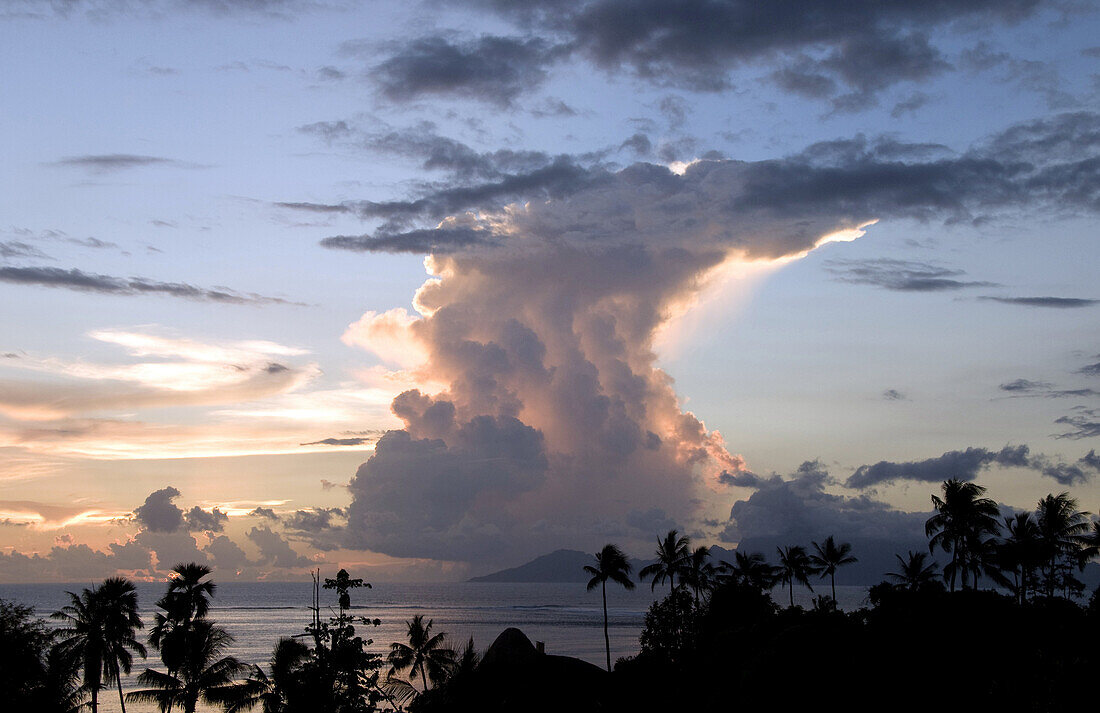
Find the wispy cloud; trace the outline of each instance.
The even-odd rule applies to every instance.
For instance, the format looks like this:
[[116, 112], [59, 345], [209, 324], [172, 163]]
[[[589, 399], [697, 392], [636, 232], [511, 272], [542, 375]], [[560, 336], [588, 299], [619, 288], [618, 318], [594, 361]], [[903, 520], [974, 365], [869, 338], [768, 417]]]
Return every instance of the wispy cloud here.
[[118, 153], [112, 154], [81, 155], [64, 157], [47, 165], [60, 167], [80, 169], [95, 174], [111, 173], [157, 166], [188, 169], [206, 168], [202, 165], [163, 157], [143, 155]]
[[78, 269], [68, 269], [48, 267], [7, 267], [0, 267], [0, 281], [14, 284], [65, 289], [121, 296], [144, 296], [159, 295], [193, 300], [245, 305], [277, 304], [302, 306], [302, 303], [251, 293], [242, 293], [226, 288], [204, 288], [181, 282], [164, 282], [138, 277], [123, 278], [86, 272]]
[[996, 302], [1004, 304], [1033, 307], [1064, 309], [1069, 309], [1093, 306], [1100, 303], [1098, 299], [1071, 298], [1046, 296], [1032, 297], [1013, 297], [979, 296], [979, 300]]

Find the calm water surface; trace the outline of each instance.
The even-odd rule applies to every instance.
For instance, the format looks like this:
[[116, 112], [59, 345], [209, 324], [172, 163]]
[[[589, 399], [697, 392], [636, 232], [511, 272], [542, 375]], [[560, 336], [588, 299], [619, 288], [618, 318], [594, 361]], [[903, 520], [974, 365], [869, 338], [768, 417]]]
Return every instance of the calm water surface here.
[[[460, 583], [375, 584], [373, 588], [352, 591], [353, 615], [381, 619], [381, 626], [358, 631], [375, 642], [368, 648], [384, 656], [392, 642], [405, 640], [405, 622], [418, 614], [433, 620], [433, 631], [446, 633], [452, 646], [459, 648], [472, 636], [479, 651], [484, 651], [505, 628], [518, 627], [533, 641], [544, 641], [547, 653], [573, 656], [604, 666], [602, 607], [599, 591], [587, 592], [583, 584], [549, 583]], [[278, 637], [300, 634], [310, 620], [311, 582], [219, 583], [210, 616], [236, 637], [231, 653], [247, 663], [265, 664]], [[608, 587], [608, 612], [612, 659], [636, 654], [645, 613], [655, 596], [644, 584], [633, 591]], [[35, 607], [37, 615], [44, 617], [68, 603], [66, 591], [78, 592], [89, 584], [0, 585], [0, 597]], [[155, 601], [166, 591], [164, 583], [137, 583], [142, 617], [147, 626], [152, 623]], [[864, 604], [866, 587], [836, 587], [840, 606], [848, 611]], [[322, 590], [322, 617], [335, 613], [336, 597], [332, 590]], [[117, 694], [101, 693], [101, 712], [119, 712]], [[151, 651], [149, 661], [135, 661], [135, 674], [147, 667], [162, 668], [155, 652]], [[795, 603], [807, 608], [811, 597], [803, 588], [795, 588]], [[128, 713], [155, 710], [155, 706], [127, 705]], [[787, 592], [776, 589], [772, 595], [781, 605], [787, 602]], [[133, 677], [124, 682], [124, 690], [137, 687]], [[664, 596], [665, 590], [658, 586], [656, 596]]]

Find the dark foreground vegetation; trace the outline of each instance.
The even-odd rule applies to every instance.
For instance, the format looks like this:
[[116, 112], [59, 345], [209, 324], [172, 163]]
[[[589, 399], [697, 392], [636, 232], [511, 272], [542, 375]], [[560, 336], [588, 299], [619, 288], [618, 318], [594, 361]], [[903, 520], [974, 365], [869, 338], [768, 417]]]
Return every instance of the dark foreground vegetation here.
[[[98, 709], [103, 695], [117, 694], [121, 707], [138, 702], [164, 712], [192, 713], [200, 702], [231, 713], [254, 710], [270, 713], [357, 713], [377, 710], [438, 711], [627, 711], [796, 710], [838, 707], [846, 711], [911, 710], [1061, 711], [1095, 706], [1094, 674], [1100, 666], [1100, 588], [1086, 602], [1076, 573], [1098, 553], [1100, 529], [1067, 493], [1042, 499], [1035, 512], [1002, 516], [980, 486], [949, 480], [932, 500], [937, 512], [926, 522], [930, 553], [940, 549], [950, 558], [943, 570], [923, 552], [898, 555], [898, 569], [869, 590], [865, 608], [843, 613], [835, 604], [835, 579], [856, 558], [848, 545], [830, 536], [807, 547], [796, 544], [778, 548], [774, 565], [762, 553], [735, 553], [734, 562], [712, 562], [708, 550], [671, 531], [658, 542], [655, 561], [638, 572], [654, 588], [668, 586], [668, 592], [646, 615], [638, 655], [611, 664], [607, 632], [608, 584], [633, 588], [631, 565], [618, 546], [607, 544], [585, 569], [603, 600], [607, 670], [574, 658], [542, 654], [517, 628], [504, 631], [482, 656], [470, 641], [458, 651], [420, 615], [406, 622], [407, 640], [390, 643], [386, 655], [373, 652], [365, 634], [381, 622], [350, 614], [353, 591], [371, 586], [341, 570], [335, 579], [315, 579], [312, 619], [299, 634], [278, 640], [267, 667], [247, 665], [229, 654], [233, 637], [208, 616], [216, 588], [205, 565], [178, 564], [145, 635], [133, 584], [119, 577], [69, 596], [70, 603], [52, 615], [55, 625], [36, 619], [29, 608], [0, 600], [0, 701], [4, 710], [61, 713]], [[812, 588], [814, 580], [830, 584], [808, 610], [792, 605], [795, 585]], [[146, 667], [137, 677], [140, 688], [124, 694], [121, 679], [155, 651], [162, 665]], [[320, 588], [334, 589], [340, 607], [324, 620], [320, 615]], [[771, 598], [775, 587], [786, 596], [786, 608]]]

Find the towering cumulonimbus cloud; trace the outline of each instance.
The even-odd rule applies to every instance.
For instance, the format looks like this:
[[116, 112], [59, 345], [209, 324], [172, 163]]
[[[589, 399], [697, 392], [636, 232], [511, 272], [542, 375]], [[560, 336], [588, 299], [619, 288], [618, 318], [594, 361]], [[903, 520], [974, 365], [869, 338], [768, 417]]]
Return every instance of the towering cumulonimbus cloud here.
[[[679, 173], [662, 166], [637, 164], [617, 172], [559, 157], [553, 163], [570, 171], [514, 173], [477, 183], [434, 185], [408, 200], [283, 207], [353, 213], [383, 222], [375, 235], [337, 236], [322, 241], [327, 247], [357, 251], [427, 253], [428, 280], [415, 295], [416, 315], [400, 310], [365, 314], [344, 336], [404, 370], [402, 376], [420, 385], [392, 401], [404, 428], [386, 433], [349, 485], [348, 544], [399, 556], [475, 561], [514, 559], [553, 547], [595, 547], [610, 538], [638, 548], [656, 535], [639, 523], [674, 522], [689, 527], [707, 517], [707, 491], [733, 481], [746, 467], [695, 415], [682, 409], [669, 376], [655, 365], [654, 338], [730, 265], [773, 264], [795, 258], [830, 240], [851, 239], [879, 217], [966, 222], [1023, 209], [1096, 211], [1095, 186], [1100, 148], [1100, 115], [1077, 113], [1020, 124], [960, 154], [941, 146], [862, 138], [822, 143], [787, 158], [761, 162], [695, 161]], [[415, 223], [439, 221], [432, 229]]]
[[[550, 546], [593, 547], [601, 537], [649, 540], [657, 533], [638, 529], [643, 513], [686, 524], [699, 517], [701, 492], [724, 471], [742, 471], [745, 462], [725, 449], [721, 436], [681, 407], [669, 376], [655, 365], [654, 340], [659, 330], [729, 261], [771, 260], [804, 253], [837, 231], [858, 229], [867, 216], [833, 215], [818, 219], [779, 220], [769, 211], [735, 210], [746, 168], [735, 161], [693, 164], [680, 176], [663, 167], [640, 164], [615, 174], [604, 174], [567, 197], [447, 220], [435, 231], [416, 231], [414, 243], [430, 232], [436, 245], [425, 262], [432, 276], [416, 294], [417, 316], [400, 311], [365, 315], [344, 337], [408, 369], [414, 376], [444, 386], [435, 394], [411, 389], [394, 398], [392, 409], [406, 427], [385, 434], [350, 484], [349, 530], [354, 544], [394, 555], [466, 560], [514, 557]], [[419, 355], [421, 364], [399, 363], [410, 355]]]

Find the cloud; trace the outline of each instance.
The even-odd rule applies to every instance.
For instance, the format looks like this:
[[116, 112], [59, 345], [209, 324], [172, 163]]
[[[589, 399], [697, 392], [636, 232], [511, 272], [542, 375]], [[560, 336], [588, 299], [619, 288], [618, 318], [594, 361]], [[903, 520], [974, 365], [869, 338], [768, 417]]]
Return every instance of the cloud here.
[[[1100, 114], [1082, 113], [1055, 116], [1010, 127], [958, 155], [940, 146], [861, 137], [815, 144], [787, 158], [753, 162], [715, 159], [693, 162], [679, 175], [659, 166], [637, 164], [615, 173], [589, 159], [559, 156], [549, 165], [494, 180], [425, 186], [404, 201], [348, 201], [337, 205], [282, 203], [285, 208], [341, 212], [383, 221], [375, 234], [333, 237], [322, 243], [329, 247], [380, 252], [510, 248], [519, 235], [544, 240], [568, 238], [646, 243], [681, 221], [691, 221], [686, 234], [721, 249], [739, 249], [749, 257], [776, 257], [806, 249], [823, 236], [824, 226], [852, 229], [878, 219], [903, 218], [950, 223], [975, 222], [1028, 209], [1093, 215], [1100, 203]], [[960, 272], [925, 263], [883, 260], [833, 265], [842, 279], [898, 290], [950, 290], [992, 284], [960, 280]], [[526, 203], [526, 212], [542, 217], [567, 205], [583, 210], [575, 227], [564, 221], [550, 231], [517, 233], [516, 225], [530, 222], [519, 208]], [[595, 205], [614, 196], [626, 202], [601, 214]], [[769, 241], [762, 232], [778, 227], [778, 234]]]
[[219, 532], [223, 531], [225, 523], [228, 522], [228, 515], [222, 512], [215, 506], [209, 513], [196, 506], [188, 511], [184, 517], [187, 529], [190, 531], [202, 531]]
[[887, 389], [882, 394], [882, 399], [889, 401], [896, 401], [907, 400], [907, 397], [902, 393], [894, 389]]
[[48, 259], [47, 255], [34, 246], [22, 241], [11, 240], [7, 241], [0, 241], [0, 258], [6, 259], [27, 257], [29, 258]]
[[1037, 382], [1021, 378], [1010, 382], [1000, 384], [999, 388], [1004, 391], [1013, 392], [1031, 392], [1045, 390], [1050, 388], [1051, 384], [1044, 382]]
[[278, 516], [272, 509], [258, 506], [248, 514], [254, 516], [263, 517], [268, 519], [277, 520], [280, 518]]
[[342, 519], [346, 517], [345, 511], [341, 508], [323, 508], [315, 507], [308, 510], [298, 510], [284, 518], [284, 525], [289, 529], [310, 532], [319, 532], [335, 528], [334, 519]]
[[21, 420], [48, 420], [96, 411], [173, 406], [217, 404], [262, 398], [294, 390], [316, 375], [316, 366], [290, 366], [273, 360], [303, 354], [303, 350], [269, 342], [204, 343], [195, 340], [124, 330], [99, 330], [89, 334], [90, 338], [126, 349], [137, 362], [120, 364], [100, 364], [51, 358], [23, 357], [10, 366], [47, 375], [49, 379], [20, 379], [0, 380], [0, 412]]
[[386, 155], [417, 160], [421, 168], [427, 171], [442, 171], [457, 179], [499, 180], [509, 174], [528, 172], [543, 168], [552, 163], [555, 157], [542, 151], [503, 149], [479, 151], [464, 143], [439, 134], [435, 122], [423, 121], [410, 128], [395, 129], [387, 127], [380, 130], [374, 126], [366, 130], [345, 121], [320, 122], [299, 127], [300, 132], [320, 138], [327, 143], [364, 150]]
[[239, 545], [223, 534], [212, 539], [203, 549], [212, 559], [215, 569], [228, 572], [237, 571], [253, 564]]
[[759, 479], [751, 486], [757, 489], [749, 498], [734, 503], [720, 539], [729, 542], [760, 540], [784, 543], [806, 543], [833, 534], [843, 541], [856, 538], [868, 540], [924, 540], [923, 525], [929, 514], [902, 512], [865, 494], [855, 497], [828, 493], [825, 487], [836, 484], [819, 461], [806, 461], [787, 479], [777, 475]]
[[[722, 483], [747, 484], [746, 464], [681, 404], [652, 350], [656, 333], [688, 307], [714, 274], [730, 263], [795, 259], [828, 241], [855, 238], [875, 218], [974, 220], [991, 212], [1051, 209], [1092, 212], [1093, 168], [1062, 171], [1063, 165], [1100, 153], [1100, 133], [1065, 159], [1058, 150], [1023, 167], [1013, 146], [1027, 155], [1043, 136], [1052, 145], [1100, 124], [1100, 117], [1089, 115], [1015, 126], [959, 155], [936, 145], [867, 138], [820, 143], [782, 160], [750, 162], [719, 159], [695, 161], [678, 171], [642, 163], [618, 170], [566, 160], [571, 176], [551, 195], [542, 181], [516, 173], [508, 191], [500, 179], [448, 187], [423, 187], [405, 202], [344, 204], [346, 210], [369, 219], [424, 221], [415, 231], [382, 229], [354, 246], [369, 251], [427, 252], [429, 278], [414, 296], [415, 314], [366, 314], [344, 338], [379, 354], [405, 344], [419, 356], [409, 376], [428, 375], [439, 385], [406, 391], [391, 406], [404, 428], [387, 432], [349, 484], [348, 545], [396, 556], [471, 561], [519, 559], [552, 547], [592, 548], [611, 535], [629, 544], [639, 533], [627, 520], [659, 507], [669, 519], [689, 527], [704, 518], [708, 492]], [[1010, 449], [961, 453], [952, 464], [972, 468], [1018, 462], [1029, 454]], [[914, 475], [912, 465], [881, 463], [855, 473], [853, 487]], [[940, 481], [951, 457], [916, 464], [919, 477]], [[908, 278], [961, 280], [941, 273]]]
[[317, 441], [302, 443], [303, 446], [318, 445], [341, 446], [357, 446], [367, 444], [374, 442], [377, 438], [370, 437], [334, 438], [330, 437]]
[[1056, 435], [1059, 439], [1079, 439], [1100, 436], [1100, 410], [1081, 407], [1076, 407], [1071, 414], [1056, 419], [1055, 423], [1062, 424], [1072, 427], [1072, 431]]
[[175, 532], [180, 529], [184, 521], [183, 511], [171, 501], [182, 495], [179, 490], [171, 486], [167, 486], [150, 494], [142, 505], [134, 509], [135, 520], [151, 532], [161, 532], [168, 533]]
[[982, 296], [978, 300], [991, 301], [1006, 304], [1023, 306], [1053, 308], [1064, 309], [1086, 307], [1100, 304], [1100, 300], [1092, 299], [1056, 297], [1010, 297]]
[[300, 305], [284, 299], [249, 293], [241, 293], [225, 288], [201, 288], [185, 283], [156, 281], [138, 277], [122, 278], [86, 272], [78, 269], [68, 269], [48, 267], [7, 267], [0, 267], [0, 281], [12, 284], [41, 286], [122, 296], [136, 296], [159, 295], [195, 300], [234, 304], [289, 304]]
[[893, 259], [875, 259], [858, 261], [830, 260], [825, 263], [825, 269], [833, 275], [835, 280], [846, 283], [869, 285], [895, 291], [924, 292], [952, 291], [979, 286], [991, 286], [989, 282], [959, 280], [955, 278], [965, 275], [964, 271], [945, 268], [928, 263]]
[[65, 157], [51, 164], [56, 166], [81, 169], [96, 174], [116, 172], [154, 166], [162, 166], [180, 168], [200, 168], [198, 165], [162, 157], [128, 154], [102, 154], [100, 155], [85, 155]]
[[296, 553], [282, 536], [266, 527], [254, 527], [248, 531], [247, 536], [260, 550], [260, 563], [281, 568], [294, 568], [312, 566], [312, 561]]
[[951, 68], [927, 35], [964, 21], [990, 26], [1011, 24], [1032, 14], [1042, 4], [1037, 0], [917, 3], [860, 1], [830, 4], [826, 9], [813, 0], [786, 0], [763, 5], [747, 0], [716, 2], [709, 0], [594, 0], [564, 3], [554, 0], [514, 3], [497, 0], [473, 0], [474, 6], [491, 8], [522, 26], [568, 43], [572, 53], [611, 73], [626, 72], [656, 85], [671, 85], [696, 91], [720, 91], [730, 87], [729, 72], [743, 66], [789, 65], [788, 71], [774, 77], [782, 87], [804, 94], [826, 97], [843, 90], [865, 102], [876, 92], [896, 83], [922, 81]]
[[1100, 362], [1098, 362], [1093, 364], [1085, 366], [1078, 370], [1078, 373], [1084, 374], [1092, 376], [1100, 376]]
[[949, 451], [940, 456], [919, 461], [897, 463], [888, 461], [881, 461], [875, 464], [859, 466], [844, 484], [849, 488], [865, 488], [879, 484], [907, 480], [935, 483], [955, 478], [966, 481], [974, 480], [979, 473], [993, 465], [1031, 469], [1064, 485], [1078, 484], [1090, 480], [1096, 469], [1086, 457], [1073, 464], [1057, 461], [1043, 454], [1032, 454], [1027, 446], [1006, 446], [1000, 451], [971, 447], [961, 451]]
[[441, 95], [483, 101], [508, 108], [518, 96], [539, 86], [547, 77], [546, 67], [562, 55], [564, 51], [542, 39], [533, 37], [524, 38], [484, 35], [476, 39], [457, 41], [443, 36], [423, 37], [412, 41], [372, 69], [370, 75], [387, 98], [396, 101], [404, 101], [428, 95]]

